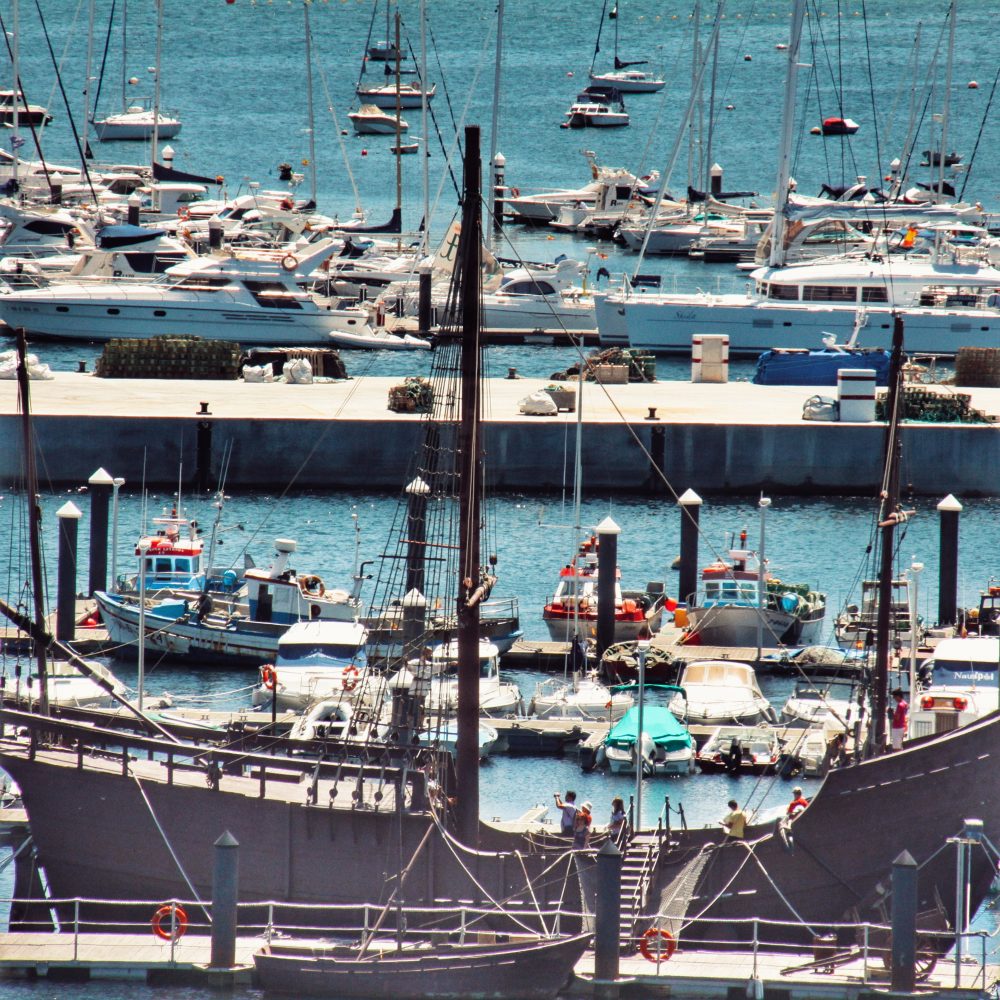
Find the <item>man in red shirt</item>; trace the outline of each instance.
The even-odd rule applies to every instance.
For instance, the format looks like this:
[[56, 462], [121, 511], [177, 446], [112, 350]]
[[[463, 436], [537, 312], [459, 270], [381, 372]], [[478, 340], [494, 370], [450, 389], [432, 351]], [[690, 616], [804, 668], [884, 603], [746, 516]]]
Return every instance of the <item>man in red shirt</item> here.
[[892, 695], [896, 702], [895, 707], [892, 712], [891, 729], [891, 744], [892, 750], [902, 750], [903, 740], [906, 733], [908, 717], [908, 704], [900, 687], [893, 690]]
[[792, 819], [801, 813], [808, 805], [808, 800], [803, 796], [802, 787], [795, 787], [793, 790], [793, 797], [787, 809], [787, 818]]

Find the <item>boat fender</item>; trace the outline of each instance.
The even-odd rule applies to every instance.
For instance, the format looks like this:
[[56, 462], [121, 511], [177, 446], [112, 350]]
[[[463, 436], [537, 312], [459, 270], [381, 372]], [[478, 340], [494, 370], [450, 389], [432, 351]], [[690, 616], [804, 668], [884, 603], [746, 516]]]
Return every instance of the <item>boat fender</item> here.
[[670, 959], [676, 950], [676, 940], [671, 932], [665, 929], [651, 927], [644, 934], [640, 940], [639, 948], [642, 955], [648, 961], [656, 963]]
[[360, 673], [356, 665], [351, 664], [343, 669], [341, 685], [344, 691], [347, 692], [353, 691], [357, 685]]
[[289, 272], [294, 272], [298, 267], [298, 259], [292, 254], [286, 254], [281, 260], [281, 265], [283, 269]]
[[178, 941], [187, 930], [188, 918], [185, 911], [179, 905], [167, 904], [162, 906], [156, 911], [151, 919], [151, 925], [154, 935], [166, 941]]
[[520, 193], [519, 188], [515, 187], [510, 188], [511, 195], [515, 198], [520, 197]]
[[262, 685], [269, 691], [275, 691], [277, 684], [277, 674], [275, 668], [272, 664], [264, 664], [260, 669]]
[[791, 854], [794, 850], [794, 842], [791, 827], [786, 816], [778, 820], [777, 831], [784, 847]]

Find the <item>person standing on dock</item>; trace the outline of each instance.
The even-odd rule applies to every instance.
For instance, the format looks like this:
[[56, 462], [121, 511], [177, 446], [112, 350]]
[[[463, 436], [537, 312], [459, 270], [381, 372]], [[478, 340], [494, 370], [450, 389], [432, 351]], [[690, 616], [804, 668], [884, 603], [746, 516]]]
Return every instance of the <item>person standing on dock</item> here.
[[909, 706], [904, 696], [902, 689], [897, 687], [891, 694], [897, 703], [892, 711], [891, 720], [891, 747], [893, 751], [902, 749], [907, 727]]
[[569, 790], [566, 793], [566, 801], [562, 800], [558, 792], [554, 794], [555, 801], [557, 809], [561, 810], [561, 834], [566, 837], [573, 837], [575, 829], [575, 822], [577, 814], [577, 808], [575, 804], [576, 796], [575, 791]]
[[721, 820], [722, 824], [726, 829], [728, 836], [733, 839], [743, 839], [745, 835], [745, 830], [747, 822], [747, 817], [745, 811], [740, 809], [736, 800], [729, 800], [728, 805], [730, 812]]
[[611, 805], [611, 816], [608, 831], [610, 837], [615, 843], [619, 843], [627, 820], [623, 799], [620, 797], [613, 797]]

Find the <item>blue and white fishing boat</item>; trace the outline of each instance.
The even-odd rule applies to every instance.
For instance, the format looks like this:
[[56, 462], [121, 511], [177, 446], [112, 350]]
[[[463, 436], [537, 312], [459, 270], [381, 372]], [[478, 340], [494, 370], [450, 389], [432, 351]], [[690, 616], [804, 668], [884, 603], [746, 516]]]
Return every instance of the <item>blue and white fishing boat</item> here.
[[[314, 620], [355, 621], [361, 612], [360, 590], [365, 577], [357, 576], [352, 590], [327, 589], [321, 577], [313, 574], [300, 574], [287, 566], [289, 555], [295, 551], [296, 543], [288, 538], [275, 541], [276, 554], [269, 569], [251, 568], [246, 571], [247, 606], [216, 603], [205, 593], [195, 597], [171, 597], [148, 606], [142, 614], [145, 649], [174, 657], [232, 665], [256, 665], [276, 658], [279, 639], [294, 622]], [[94, 595], [110, 638], [126, 650], [136, 647], [140, 630], [140, 605], [136, 597], [97, 591]]]

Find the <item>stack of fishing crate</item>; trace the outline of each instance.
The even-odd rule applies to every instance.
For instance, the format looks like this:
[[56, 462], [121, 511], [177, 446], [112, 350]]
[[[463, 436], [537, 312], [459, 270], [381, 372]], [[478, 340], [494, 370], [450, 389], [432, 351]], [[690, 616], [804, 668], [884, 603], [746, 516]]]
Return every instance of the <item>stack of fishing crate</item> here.
[[240, 371], [240, 346], [227, 341], [209, 340], [195, 337], [155, 336], [147, 339], [112, 339], [106, 345], [95, 366], [95, 375], [106, 378], [150, 378], [204, 380], [236, 380]]
[[420, 377], [407, 377], [402, 385], [392, 386], [389, 391], [388, 409], [393, 412], [420, 413], [430, 412], [433, 404], [433, 387], [427, 379]]
[[[916, 385], [904, 385], [901, 390], [900, 409], [900, 419], [939, 423], [986, 423], [991, 421], [984, 413], [971, 407], [971, 396], [967, 394], [936, 390], [932, 388]], [[887, 393], [883, 391], [876, 398], [876, 420], [887, 420]]]

